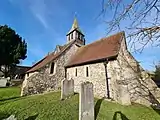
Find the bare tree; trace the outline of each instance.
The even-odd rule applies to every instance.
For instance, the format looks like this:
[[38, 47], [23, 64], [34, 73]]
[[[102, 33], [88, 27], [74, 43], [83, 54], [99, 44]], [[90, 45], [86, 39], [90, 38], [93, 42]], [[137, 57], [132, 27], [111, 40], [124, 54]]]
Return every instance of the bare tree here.
[[[149, 44], [153, 46], [160, 46], [160, 0], [102, 0], [102, 10], [100, 14], [101, 15], [112, 15], [109, 17], [107, 17], [107, 21], [105, 16], [105, 21], [108, 26], [107, 29], [108, 30], [107, 33], [109, 33], [113, 31], [125, 30], [127, 37], [130, 40], [128, 41], [131, 47], [134, 51], [142, 52], [143, 48]], [[139, 48], [135, 47], [137, 46], [137, 42], [140, 47]]]

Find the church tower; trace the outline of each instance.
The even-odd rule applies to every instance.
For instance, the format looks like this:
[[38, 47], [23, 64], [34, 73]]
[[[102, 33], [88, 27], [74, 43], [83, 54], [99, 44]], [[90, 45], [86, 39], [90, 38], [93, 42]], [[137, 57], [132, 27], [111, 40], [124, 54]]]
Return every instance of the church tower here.
[[67, 35], [67, 43], [68, 43], [74, 40], [78, 40], [82, 45], [85, 45], [85, 38], [83, 37], [85, 37], [81, 30], [80, 29], [78, 25], [77, 19], [75, 18], [74, 17], [74, 21], [72, 26], [70, 30], [67, 34], [66, 37]]

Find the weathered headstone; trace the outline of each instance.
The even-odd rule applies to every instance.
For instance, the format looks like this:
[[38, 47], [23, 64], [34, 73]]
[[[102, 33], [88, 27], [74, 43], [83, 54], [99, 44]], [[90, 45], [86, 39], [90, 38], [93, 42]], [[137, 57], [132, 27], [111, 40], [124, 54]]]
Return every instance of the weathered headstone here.
[[0, 87], [6, 87], [7, 81], [8, 81], [7, 78], [0, 78]]
[[85, 83], [81, 83], [80, 97], [79, 100], [79, 120], [94, 120], [94, 101], [93, 88], [93, 84], [90, 82], [83, 82]]
[[121, 104], [124, 105], [131, 105], [130, 95], [128, 91], [128, 86], [126, 85], [120, 85], [120, 94]]
[[61, 100], [65, 99], [72, 95], [74, 95], [74, 80], [73, 79], [67, 80], [66, 77], [63, 81], [62, 79], [61, 86]]

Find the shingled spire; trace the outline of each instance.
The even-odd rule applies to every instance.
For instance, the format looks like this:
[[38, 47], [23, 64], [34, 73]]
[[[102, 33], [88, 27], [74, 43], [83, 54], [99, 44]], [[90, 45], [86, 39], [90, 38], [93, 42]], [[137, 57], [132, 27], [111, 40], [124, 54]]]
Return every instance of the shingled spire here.
[[69, 42], [74, 40], [77, 39], [83, 43], [81, 44], [85, 44], [84, 34], [82, 32], [79, 27], [78, 22], [76, 18], [75, 16], [74, 21], [70, 30], [67, 35], [67, 43], [69, 43]]

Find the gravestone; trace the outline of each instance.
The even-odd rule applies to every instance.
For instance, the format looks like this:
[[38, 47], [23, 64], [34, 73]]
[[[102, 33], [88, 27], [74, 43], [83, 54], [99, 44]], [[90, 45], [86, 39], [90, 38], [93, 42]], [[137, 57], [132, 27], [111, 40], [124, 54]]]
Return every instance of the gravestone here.
[[63, 81], [62, 79], [61, 86], [61, 100], [65, 99], [72, 95], [74, 95], [74, 80], [73, 79], [67, 80], [66, 77]]
[[85, 83], [81, 83], [81, 87], [79, 101], [79, 120], [94, 120], [94, 101], [93, 88], [93, 84], [90, 82], [83, 82]]
[[0, 87], [6, 87], [7, 81], [9, 80], [6, 78], [0, 78]]
[[126, 85], [120, 85], [119, 89], [120, 87], [120, 97], [121, 101], [120, 101], [122, 105], [131, 105], [130, 95], [128, 90], [128, 86]]

